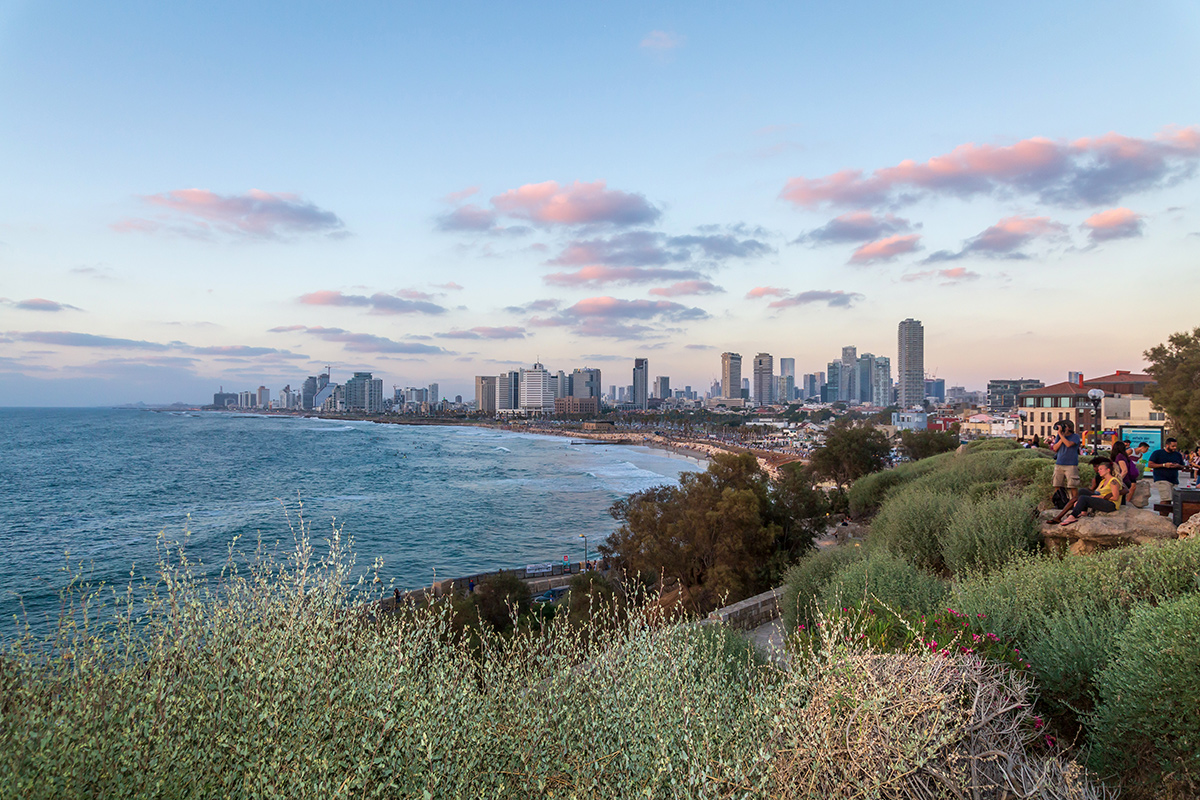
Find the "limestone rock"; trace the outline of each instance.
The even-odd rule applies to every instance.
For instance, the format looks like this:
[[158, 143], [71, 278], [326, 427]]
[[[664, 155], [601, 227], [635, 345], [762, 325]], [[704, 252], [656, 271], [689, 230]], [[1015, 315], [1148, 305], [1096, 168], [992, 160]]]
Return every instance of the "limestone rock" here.
[[1176, 528], [1169, 519], [1156, 514], [1136, 509], [1123, 508], [1117, 512], [1088, 516], [1067, 527], [1050, 524], [1043, 524], [1042, 534], [1049, 545], [1069, 543], [1071, 554], [1083, 554], [1129, 544], [1142, 544], [1176, 537]]
[[1195, 514], [1179, 526], [1177, 530], [1177, 538], [1184, 539], [1196, 538], [1200, 531], [1200, 514]]

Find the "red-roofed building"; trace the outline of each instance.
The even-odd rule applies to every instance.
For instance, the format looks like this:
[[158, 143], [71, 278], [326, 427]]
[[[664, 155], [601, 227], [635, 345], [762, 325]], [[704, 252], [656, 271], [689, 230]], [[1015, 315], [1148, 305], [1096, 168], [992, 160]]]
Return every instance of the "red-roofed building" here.
[[1157, 382], [1150, 375], [1119, 370], [1111, 374], [1091, 379], [1082, 379], [1077, 383], [1063, 382], [1021, 393], [1018, 397], [1018, 409], [1021, 419], [1021, 438], [1031, 438], [1036, 434], [1042, 439], [1053, 435], [1053, 423], [1061, 419], [1071, 419], [1079, 433], [1085, 434], [1093, 430], [1095, 423], [1094, 405], [1086, 393], [1094, 388], [1104, 390], [1099, 422], [1103, 441], [1110, 441], [1117, 436], [1121, 427], [1167, 427], [1166, 415], [1154, 409], [1150, 399], [1145, 395], [1146, 389]]

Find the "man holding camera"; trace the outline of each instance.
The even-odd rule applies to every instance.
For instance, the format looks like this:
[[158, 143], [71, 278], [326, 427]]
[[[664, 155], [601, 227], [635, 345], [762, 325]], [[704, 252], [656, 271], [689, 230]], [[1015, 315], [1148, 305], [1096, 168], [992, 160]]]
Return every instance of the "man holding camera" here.
[[1079, 472], [1079, 460], [1082, 438], [1075, 433], [1073, 421], [1064, 418], [1053, 425], [1054, 439], [1050, 447], [1056, 454], [1056, 462], [1053, 478], [1054, 489], [1065, 488], [1068, 492], [1070, 500], [1066, 508], [1070, 508], [1078, 498], [1080, 481]]

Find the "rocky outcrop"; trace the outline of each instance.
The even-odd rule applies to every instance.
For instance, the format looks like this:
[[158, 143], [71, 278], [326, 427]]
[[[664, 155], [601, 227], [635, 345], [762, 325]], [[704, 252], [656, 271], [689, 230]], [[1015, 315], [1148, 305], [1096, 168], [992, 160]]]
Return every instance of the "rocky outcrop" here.
[[1115, 512], [1088, 516], [1066, 527], [1046, 522], [1042, 525], [1042, 536], [1048, 547], [1054, 550], [1068, 549], [1073, 554], [1084, 554], [1110, 548], [1176, 538], [1176, 527], [1168, 518], [1143, 510], [1127, 507]]

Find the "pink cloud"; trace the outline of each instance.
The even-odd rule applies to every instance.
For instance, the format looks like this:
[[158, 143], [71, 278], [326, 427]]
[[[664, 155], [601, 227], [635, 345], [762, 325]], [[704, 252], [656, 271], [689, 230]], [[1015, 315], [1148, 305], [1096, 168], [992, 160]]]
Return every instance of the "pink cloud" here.
[[1035, 217], [1018, 215], [1001, 220], [965, 242], [960, 251], [938, 250], [924, 259], [925, 263], [932, 263], [956, 260], [971, 255], [977, 255], [993, 258], [1024, 259], [1029, 257], [1024, 253], [1020, 252], [1021, 248], [1038, 238], [1058, 238], [1064, 236], [1067, 230], [1066, 226], [1043, 216]]
[[936, 279], [943, 281], [943, 286], [961, 282], [975, 280], [981, 277], [978, 273], [970, 271], [963, 267], [955, 267], [938, 270], [930, 270], [904, 275], [901, 280], [908, 282]]
[[253, 189], [241, 195], [222, 195], [206, 190], [192, 188], [141, 197], [143, 201], [164, 213], [162, 220], [129, 219], [113, 224], [112, 229], [124, 232], [152, 232], [163, 230], [180, 233], [209, 235], [214, 232], [249, 238], [278, 239], [297, 234], [316, 233], [339, 237], [346, 235], [344, 224], [336, 214], [322, 209], [292, 193], [274, 193]]
[[1003, 219], [974, 238], [968, 246], [970, 250], [997, 252], [1010, 252], [1036, 237], [1057, 235], [1065, 232], [1066, 227], [1045, 217], [1014, 216]]
[[568, 186], [561, 186], [555, 181], [524, 185], [492, 198], [491, 203], [500, 213], [545, 225], [575, 225], [605, 223], [624, 225], [651, 223], [658, 219], [661, 212], [649, 203], [643, 195], [607, 189], [605, 180], [598, 180], [592, 183], [575, 182]]
[[776, 287], [763, 286], [761, 287], [755, 287], [748, 291], [746, 295], [746, 299], [756, 299], [771, 296], [787, 296], [788, 290]]
[[407, 299], [418, 300], [432, 300], [434, 295], [416, 290], [410, 289], [403, 289], [396, 292], [396, 296]]
[[780, 309], [817, 303], [824, 303], [831, 307], [849, 307], [864, 296], [858, 293], [839, 290], [808, 290], [771, 302], [768, 307]]
[[461, 190], [449, 193], [444, 196], [443, 200], [448, 203], [457, 203], [477, 193], [480, 188], [477, 184]]
[[599, 265], [590, 265], [571, 272], [562, 272], [547, 274], [543, 279], [547, 284], [566, 287], [589, 286], [597, 286], [610, 283], [643, 283], [663, 280], [684, 279], [693, 279], [700, 275], [696, 270], [653, 267], [614, 267]]
[[665, 297], [670, 297], [719, 293], [725, 291], [720, 287], [710, 282], [697, 280], [689, 280], [676, 282], [669, 286], [650, 289], [648, 294]]
[[306, 305], [352, 307], [366, 307], [370, 309], [370, 313], [387, 315], [411, 313], [440, 314], [446, 312], [445, 308], [432, 302], [379, 292], [370, 296], [345, 294], [339, 291], [323, 290], [304, 294], [299, 298], [299, 302]]
[[434, 287], [451, 291], [460, 291], [465, 288], [453, 281], [442, 284], [434, 284]]
[[861, 170], [845, 169], [820, 178], [792, 177], [779, 196], [802, 208], [816, 208], [826, 205], [864, 208], [911, 200], [920, 192], [966, 196], [1004, 192], [1038, 195], [1043, 201], [1071, 206], [1111, 201], [1128, 193], [1169, 185], [1189, 176], [1200, 156], [1200, 126], [1165, 129], [1149, 140], [1114, 134], [1065, 142], [1035, 136], [1007, 146], [964, 144], [921, 163], [911, 159], [867, 174]]
[[856, 249], [848, 261], [853, 264], [866, 264], [890, 260], [900, 255], [916, 251], [919, 247], [920, 234], [896, 235], [865, 244]]
[[1094, 214], [1084, 221], [1082, 225], [1088, 232], [1089, 237], [1092, 243], [1115, 239], [1137, 237], [1142, 235], [1142, 216], [1127, 208], [1119, 207], [1099, 212]]

